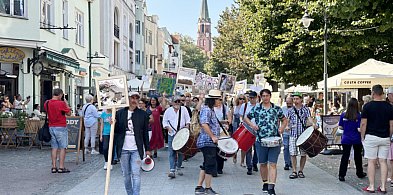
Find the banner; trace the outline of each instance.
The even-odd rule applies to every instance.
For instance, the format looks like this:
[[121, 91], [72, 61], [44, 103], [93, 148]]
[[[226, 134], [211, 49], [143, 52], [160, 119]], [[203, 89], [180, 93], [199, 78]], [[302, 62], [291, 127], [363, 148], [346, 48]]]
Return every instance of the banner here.
[[247, 79], [244, 80], [236, 82], [235, 86], [234, 91], [236, 94], [244, 94], [246, 92], [247, 86]]
[[327, 145], [337, 145], [341, 144], [341, 136], [336, 136], [336, 131], [337, 131], [340, 118], [340, 115], [323, 115], [322, 118], [322, 133], [328, 138], [328, 142]]
[[196, 73], [197, 70], [195, 69], [180, 67], [178, 69], [177, 79], [177, 83], [179, 84], [188, 85], [193, 85], [195, 81]]
[[233, 92], [235, 85], [236, 80], [236, 76], [229, 75], [227, 74], [221, 73], [219, 79], [219, 90], [223, 91], [221, 92], [233, 93]]
[[173, 95], [176, 82], [176, 79], [172, 78], [161, 78], [158, 82], [157, 87], [157, 91], [159, 94], [166, 93], [167, 97], [171, 97]]

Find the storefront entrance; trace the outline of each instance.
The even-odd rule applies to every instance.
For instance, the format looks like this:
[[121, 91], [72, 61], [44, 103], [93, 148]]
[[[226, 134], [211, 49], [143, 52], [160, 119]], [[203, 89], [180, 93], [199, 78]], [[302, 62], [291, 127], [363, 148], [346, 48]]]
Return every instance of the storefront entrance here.
[[44, 105], [45, 101], [50, 99], [52, 98], [53, 82], [50, 75], [41, 75], [41, 87], [40, 85], [41, 91], [41, 100], [40, 102], [41, 110], [44, 111]]

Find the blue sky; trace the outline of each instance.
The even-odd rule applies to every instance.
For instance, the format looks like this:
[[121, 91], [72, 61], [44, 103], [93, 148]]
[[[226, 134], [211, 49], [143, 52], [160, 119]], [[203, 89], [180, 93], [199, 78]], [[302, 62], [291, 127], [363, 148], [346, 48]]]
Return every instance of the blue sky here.
[[[166, 27], [170, 33], [175, 33], [175, 32], [191, 36], [192, 38], [196, 39], [197, 31], [197, 21], [199, 17], [201, 8], [202, 0], [147, 0], [147, 10], [149, 15], [159, 15], [159, 27]], [[212, 21], [212, 32], [213, 36], [217, 36], [218, 34], [215, 28], [219, 19], [219, 15], [228, 7], [235, 1], [232, 0], [208, 0], [209, 15]]]

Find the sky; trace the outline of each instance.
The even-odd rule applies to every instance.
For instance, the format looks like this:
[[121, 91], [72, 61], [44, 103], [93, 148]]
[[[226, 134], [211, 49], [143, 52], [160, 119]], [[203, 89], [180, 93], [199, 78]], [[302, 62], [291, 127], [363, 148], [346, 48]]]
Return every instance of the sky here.
[[[147, 0], [147, 11], [149, 15], [158, 15], [159, 19], [158, 23], [160, 27], [166, 27], [171, 34], [176, 32], [181, 34], [188, 35], [195, 39], [197, 35], [197, 24], [200, 13], [202, 2], [202, 0]], [[234, 0], [208, 0], [209, 15], [211, 19], [212, 23], [212, 36], [218, 36], [216, 28], [218, 20], [220, 15], [225, 9], [233, 4]]]

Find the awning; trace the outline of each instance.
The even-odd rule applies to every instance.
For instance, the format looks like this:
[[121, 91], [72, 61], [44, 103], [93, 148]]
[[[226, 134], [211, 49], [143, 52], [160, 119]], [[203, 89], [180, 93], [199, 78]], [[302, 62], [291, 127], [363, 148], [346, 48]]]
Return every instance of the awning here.
[[49, 61], [61, 64], [67, 66], [77, 69], [79, 69], [80, 65], [78, 61], [77, 60], [64, 55], [60, 54], [47, 50], [45, 50], [45, 52], [44, 57]]

